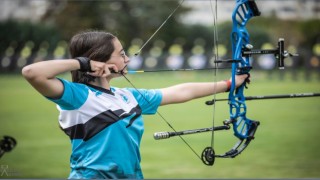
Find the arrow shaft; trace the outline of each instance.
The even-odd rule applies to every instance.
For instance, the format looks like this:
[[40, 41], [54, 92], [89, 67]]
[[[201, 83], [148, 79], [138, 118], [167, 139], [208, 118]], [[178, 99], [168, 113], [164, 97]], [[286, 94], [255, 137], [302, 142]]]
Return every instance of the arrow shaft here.
[[188, 68], [184, 69], [168, 69], [152, 70], [128, 70], [128, 74], [142, 73], [157, 72], [164, 72], [179, 71], [203, 71], [207, 70], [222, 69], [231, 69], [229, 68], [207, 68], [197, 69]]

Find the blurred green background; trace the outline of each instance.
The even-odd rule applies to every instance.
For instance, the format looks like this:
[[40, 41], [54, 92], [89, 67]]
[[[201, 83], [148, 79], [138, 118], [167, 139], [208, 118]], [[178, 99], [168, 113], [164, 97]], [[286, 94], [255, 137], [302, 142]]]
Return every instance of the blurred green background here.
[[[145, 133], [141, 144], [142, 164], [145, 178], [311, 178], [320, 177], [320, 156], [318, 152], [320, 147], [319, 134], [320, 121], [318, 117], [320, 107], [319, 98], [301, 98], [297, 99], [265, 100], [247, 102], [248, 108], [248, 117], [261, 122], [255, 138], [248, 148], [240, 155], [233, 159], [216, 159], [215, 166], [209, 167], [204, 165], [179, 138], [173, 138], [157, 141], [153, 139], [153, 133], [161, 131], [172, 131], [158, 115], [145, 116]], [[0, 159], [0, 164], [8, 166], [12, 176], [4, 176], [0, 178], [67, 178], [69, 171], [69, 164], [70, 146], [68, 137], [58, 127], [58, 112], [53, 104], [40, 95], [19, 75], [0, 75], [0, 83], [4, 86], [0, 87], [0, 104], [1, 124], [0, 129], [1, 135], [9, 135], [17, 139], [18, 143], [14, 150], [6, 154]], [[298, 80], [292, 80], [290, 74], [286, 74], [283, 80], [278, 79], [280, 74], [286, 70], [273, 72], [271, 76], [268, 72], [256, 71], [252, 72], [252, 82], [245, 95], [263, 95], [310, 92], [319, 92], [320, 88], [319, 81], [316, 72], [311, 75], [312, 80], [305, 81], [303, 73], [298, 72]], [[208, 97], [181, 104], [160, 107], [159, 112], [178, 130], [182, 130], [207, 127], [212, 126], [213, 114], [213, 107], [203, 103], [213, 97]], [[211, 81], [216, 78], [210, 72], [173, 72], [172, 73], [136, 74], [127, 76], [138, 88], [160, 88], [182, 82], [203, 81]], [[230, 149], [236, 140], [231, 131], [215, 132], [215, 151], [220, 154]], [[210, 143], [211, 132], [184, 136], [199, 155]], [[221, 125], [223, 120], [228, 119], [228, 107], [227, 102], [220, 102], [216, 105], [214, 117], [215, 126]], [[123, 77], [114, 81], [114, 86], [125, 87], [131, 87]], [[226, 71], [220, 71], [216, 80], [228, 78], [230, 73]], [[228, 93], [218, 94], [217, 98], [226, 98]], [[60, 76], [69, 80], [69, 74]]]
[[[181, 1], [177, 0], [133, 0], [111, 1], [105, 0], [99, 1], [74, 0], [70, 1], [30, 0], [0, 0], [0, 7], [0, 69], [0, 73], [19, 73], [22, 67], [28, 64], [44, 60], [69, 58], [68, 43], [73, 34], [89, 29], [102, 30], [113, 33], [118, 37], [131, 60], [129, 68], [146, 70], [213, 67], [211, 59], [217, 55], [219, 59], [228, 59], [232, 57], [230, 36], [232, 28], [231, 15], [236, 2], [232, 0], [225, 1], [221, 0], [217, 1], [197, 0], [184, 1], [178, 9], [173, 13]], [[298, 53], [300, 57], [287, 58], [284, 65], [296, 70], [304, 69], [306, 73], [310, 70], [319, 72], [320, 64], [320, 18], [316, 0], [301, 1], [297, 0], [292, 1], [284, 0], [280, 3], [276, 0], [256, 1], [262, 16], [252, 18], [247, 25], [251, 40], [250, 42], [255, 49], [272, 49], [277, 47], [278, 38], [285, 38], [285, 49], [292, 53]], [[255, 61], [251, 62], [254, 69], [260, 69], [269, 70], [275, 68], [277, 63], [272, 55], [255, 56]], [[217, 23], [213, 23], [214, 13], [217, 13]], [[133, 56], [143, 46], [138, 58]], [[217, 39], [213, 34], [216, 27]], [[161, 29], [156, 30], [165, 22]], [[211, 10], [216, 8], [217, 12]]]
[[[141, 69], [148, 70], [214, 67], [211, 60], [216, 55], [213, 50], [218, 50], [218, 59], [230, 59], [231, 55], [230, 34], [232, 25], [230, 20], [235, 1], [217, 0], [218, 20], [217, 24], [218, 42], [214, 38], [211, 5], [215, 6], [215, 1], [199, 0], [185, 1], [181, 6], [143, 49], [139, 57], [141, 61], [133, 56], [178, 5], [180, 1], [172, 0], [125, 0], [119, 1], [99, 0], [95, 1], [73, 0], [60, 1], [44, 0], [0, 0], [0, 84], [0, 138], [6, 134], [17, 139], [18, 145], [13, 151], [5, 154], [0, 160], [0, 178], [67, 178], [69, 171], [69, 156], [71, 151], [68, 137], [60, 130], [58, 123], [58, 112], [54, 104], [37, 93], [20, 75], [20, 71], [25, 65], [44, 60], [68, 58], [68, 41], [75, 33], [88, 29], [96, 29], [111, 32], [118, 36], [131, 59], [130, 69]], [[319, 122], [320, 108], [319, 97], [311, 98], [248, 101], [248, 118], [262, 122], [256, 134], [256, 138], [244, 152], [235, 159], [217, 159], [213, 167], [206, 167], [178, 137], [157, 141], [153, 139], [153, 132], [172, 131], [158, 115], [145, 116], [145, 134], [141, 144], [142, 166], [146, 178], [320, 178], [320, 161]], [[253, 69], [250, 87], [245, 92], [247, 96], [315, 92], [320, 92], [320, 18], [317, 6], [317, 0], [281, 0], [256, 1], [263, 15], [251, 19], [248, 25], [252, 46], [265, 49], [275, 48], [279, 37], [285, 38], [285, 48], [294, 53], [298, 53], [299, 57], [285, 59], [286, 70], [277, 70], [274, 56], [255, 56], [252, 62]], [[186, 103], [162, 107], [158, 110], [178, 131], [212, 126], [213, 117], [216, 126], [222, 125], [222, 121], [228, 118], [228, 102], [220, 102], [216, 105], [214, 115], [212, 106], [206, 106], [204, 102], [214, 97], [208, 97]], [[160, 88], [184, 82], [196, 82], [228, 79], [230, 74], [229, 70], [219, 70], [217, 77], [209, 71], [199, 71], [131, 74], [127, 76], [137, 88]], [[215, 150], [218, 155], [230, 149], [236, 141], [232, 131], [215, 132]], [[203, 133], [183, 136], [199, 155], [210, 143], [211, 133]], [[113, 81], [113, 86], [132, 87], [123, 77]], [[216, 98], [226, 98], [228, 93], [218, 94]], [[68, 72], [60, 77], [70, 79]], [[173, 58], [179, 56], [181, 65]]]

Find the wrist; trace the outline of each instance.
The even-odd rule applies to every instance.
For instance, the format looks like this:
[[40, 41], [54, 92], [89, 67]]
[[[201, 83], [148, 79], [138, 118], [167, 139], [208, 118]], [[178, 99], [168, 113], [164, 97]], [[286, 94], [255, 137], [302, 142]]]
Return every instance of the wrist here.
[[75, 57], [77, 58], [73, 58], [75, 59], [79, 62], [80, 66], [79, 72], [80, 71], [85, 72], [89, 72], [93, 71], [91, 69], [90, 61], [91, 61], [89, 58], [85, 57]]
[[231, 88], [231, 85], [232, 83], [230, 79], [226, 80], [223, 81], [225, 82], [227, 86], [227, 90], [224, 92], [229, 92]]

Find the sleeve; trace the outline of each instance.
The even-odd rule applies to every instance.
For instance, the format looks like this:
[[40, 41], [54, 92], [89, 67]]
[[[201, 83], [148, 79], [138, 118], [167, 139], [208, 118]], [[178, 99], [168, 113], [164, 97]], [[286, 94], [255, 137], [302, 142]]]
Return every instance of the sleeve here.
[[162, 94], [160, 90], [152, 89], [154, 90], [139, 89], [139, 90], [132, 88], [128, 88], [128, 89], [133, 95], [137, 101], [142, 110], [142, 113], [145, 114], [154, 114], [158, 111], [157, 110], [161, 103], [162, 99]]
[[61, 109], [66, 110], [74, 110], [80, 108], [84, 103], [88, 97], [88, 88], [85, 88], [85, 85], [71, 82], [63, 79], [57, 78], [63, 83], [64, 87], [64, 90], [62, 95], [60, 99], [46, 98], [60, 106]]

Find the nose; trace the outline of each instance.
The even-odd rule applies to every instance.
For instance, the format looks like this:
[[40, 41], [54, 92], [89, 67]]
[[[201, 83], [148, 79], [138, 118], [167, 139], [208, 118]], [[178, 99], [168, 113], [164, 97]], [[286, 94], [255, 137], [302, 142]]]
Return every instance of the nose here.
[[129, 63], [130, 61], [130, 59], [126, 54], [125, 57], [124, 61], [125, 63]]

